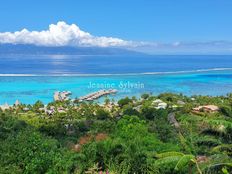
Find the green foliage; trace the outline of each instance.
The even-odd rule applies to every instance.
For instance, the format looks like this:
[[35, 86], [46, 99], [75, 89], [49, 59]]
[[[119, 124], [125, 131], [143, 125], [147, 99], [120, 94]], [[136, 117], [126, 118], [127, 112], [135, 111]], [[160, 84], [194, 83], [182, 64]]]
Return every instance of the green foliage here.
[[[164, 170], [162, 169], [165, 165], [166, 168], [170, 168], [169, 170], [173, 171], [173, 172], [177, 171], [183, 173], [186, 171], [187, 171], [188, 167], [192, 167], [190, 166], [195, 163], [197, 165], [198, 165], [196, 161], [195, 156], [194, 156], [190, 154], [185, 154], [178, 152], [167, 152], [159, 154], [158, 154], [155, 156], [159, 159], [154, 163], [159, 167], [162, 172]], [[199, 170], [199, 173], [201, 173], [201, 170]]]
[[231, 118], [232, 118], [232, 111], [231, 107], [227, 106], [224, 106], [220, 108], [220, 110], [222, 114]]
[[[150, 125], [149, 130], [152, 132], [156, 133], [156, 134], [161, 141], [166, 142], [176, 142], [178, 138], [177, 137], [177, 132], [174, 127], [170, 124], [167, 118], [168, 113], [167, 110], [160, 110], [162, 109], [157, 110], [152, 108], [151, 110], [144, 110], [143, 113], [147, 119], [151, 120], [151, 118], [147, 116], [149, 115], [153, 115], [153, 119], [154, 120], [150, 121]], [[150, 114], [147, 113], [151, 112], [150, 113]]]
[[5, 139], [1, 141], [0, 148], [0, 154], [1, 152], [0, 158], [1, 162], [0, 165], [1, 170], [5, 173], [30, 173], [63, 172], [68, 172], [72, 170], [75, 166], [75, 161], [71, 161], [74, 159], [74, 155], [64, 149], [60, 148], [57, 141], [49, 138], [43, 137], [42, 135], [31, 128], [26, 128], [18, 132], [10, 135]]
[[222, 152], [227, 154], [228, 156], [232, 157], [232, 144], [222, 144], [217, 146], [216, 146], [212, 148], [211, 152], [214, 153], [222, 153]]
[[153, 120], [156, 114], [156, 109], [152, 107], [146, 106], [145, 105], [142, 109], [142, 114], [146, 119]]
[[123, 114], [126, 115], [139, 115], [141, 114], [130, 105], [125, 105], [123, 108]]
[[[71, 101], [49, 103], [46, 109], [54, 108], [53, 114], [48, 114], [40, 109], [44, 107], [43, 103], [39, 101], [32, 105], [21, 105], [6, 111], [0, 111], [0, 173], [6, 174], [17, 173], [87, 173], [98, 173], [101, 171], [118, 174], [122, 173], [125, 174], [154, 174], [158, 173], [167, 174], [197, 174], [202, 173], [206, 174], [229, 173], [232, 171], [232, 146], [232, 129], [231, 106], [232, 102], [231, 95], [218, 97], [202, 96], [193, 96], [194, 100], [186, 96], [168, 93], [157, 96], [151, 96], [144, 94], [141, 99], [131, 98], [125, 98], [118, 101], [119, 105], [113, 104], [109, 107], [111, 101], [106, 99], [104, 106], [93, 102], [87, 103], [71, 103]], [[205, 104], [214, 104], [220, 107], [220, 111], [215, 113], [207, 112], [193, 113], [191, 108]], [[156, 109], [151, 103], [158, 98], [167, 103], [169, 107], [166, 109]], [[175, 118], [179, 126], [177, 127], [171, 124], [168, 116], [170, 112], [175, 113]], [[177, 101], [184, 101], [184, 105], [175, 109], [170, 106], [174, 105], [178, 106]], [[23, 107], [28, 107], [30, 111], [24, 111]], [[58, 112], [61, 107], [63, 112]]]
[[127, 97], [123, 99], [121, 99], [118, 101], [118, 105], [121, 107], [128, 104], [132, 102], [132, 99], [131, 99]]
[[150, 95], [146, 93], [144, 94], [143, 95], [142, 93], [141, 98], [146, 99], [148, 99]]
[[43, 108], [44, 106], [44, 105], [41, 101], [37, 101], [33, 106], [34, 109], [37, 110], [40, 108]]
[[96, 114], [96, 118], [100, 120], [104, 120], [108, 118], [110, 115], [108, 112], [103, 109], [99, 108], [101, 109], [97, 109]]
[[[90, 126], [88, 130], [91, 130], [92, 133], [97, 133], [101, 132], [99, 133], [103, 132], [112, 133], [115, 129], [115, 125], [117, 124], [113, 121], [109, 120], [105, 120], [103, 121], [94, 121], [91, 126]], [[87, 132], [86, 129], [85, 132]]]
[[[101, 168], [113, 168], [119, 173], [151, 173], [156, 170], [153, 159], [148, 156], [155, 151], [159, 152], [171, 145], [164, 144], [158, 140], [154, 134], [148, 132], [148, 128], [145, 121], [141, 120], [136, 116], [124, 116], [117, 124], [115, 131], [110, 138], [103, 142], [97, 143], [92, 143], [85, 145], [82, 153], [87, 157], [84, 159], [92, 159], [87, 162], [88, 168], [98, 162]], [[171, 149], [177, 149], [174, 145]]]

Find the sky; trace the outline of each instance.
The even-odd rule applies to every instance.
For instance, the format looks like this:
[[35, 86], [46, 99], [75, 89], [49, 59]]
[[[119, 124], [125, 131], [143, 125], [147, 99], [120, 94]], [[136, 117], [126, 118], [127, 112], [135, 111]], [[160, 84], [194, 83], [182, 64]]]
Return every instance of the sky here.
[[[207, 52], [211, 52], [216, 49], [219, 52], [228, 52], [232, 51], [232, 0], [138, 0], [55, 0], [40, 0], [36, 1], [28, 0], [4, 0], [0, 2], [0, 33], [20, 31], [25, 28], [29, 31], [35, 31], [48, 30], [50, 24], [56, 24], [60, 21], [64, 21], [68, 25], [74, 24], [80, 28], [80, 30], [92, 34], [95, 43], [98, 38], [98, 43], [105, 39], [115, 39], [113, 44], [119, 39], [127, 42], [122, 42], [124, 46], [132, 43], [147, 51], [176, 51], [187, 50], [191, 52], [194, 48], [201, 49]], [[106, 46], [112, 46], [108, 40]], [[144, 43], [139, 45], [140, 42]]]

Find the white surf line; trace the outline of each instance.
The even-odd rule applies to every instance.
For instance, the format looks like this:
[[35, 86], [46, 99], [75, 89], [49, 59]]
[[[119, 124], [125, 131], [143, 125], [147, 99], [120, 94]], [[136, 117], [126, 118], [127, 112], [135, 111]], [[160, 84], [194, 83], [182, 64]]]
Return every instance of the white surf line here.
[[79, 76], [77, 77], [100, 76], [129, 76], [146, 75], [157, 75], [174, 74], [178, 74], [193, 73], [204, 72], [219, 71], [232, 70], [232, 68], [214, 68], [210, 69], [204, 69], [192, 70], [182, 71], [158, 72], [153, 72], [135, 73], [125, 73], [109, 74], [105, 73], [107, 74], [0, 74], [0, 77], [46, 77], [60, 77], [65, 76], [70, 77], [68, 76], [72, 77]]

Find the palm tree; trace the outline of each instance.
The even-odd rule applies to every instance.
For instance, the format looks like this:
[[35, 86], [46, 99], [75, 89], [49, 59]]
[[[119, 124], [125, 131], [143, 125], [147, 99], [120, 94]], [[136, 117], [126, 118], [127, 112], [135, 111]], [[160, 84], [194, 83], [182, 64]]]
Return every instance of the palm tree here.
[[156, 166], [162, 166], [166, 164], [173, 164], [175, 165], [174, 170], [178, 172], [182, 171], [188, 168], [188, 173], [191, 174], [195, 173], [200, 174], [204, 174], [202, 173], [209, 174], [223, 172], [226, 174], [227, 169], [232, 169], [232, 163], [231, 158], [224, 154], [216, 154], [208, 157], [204, 156], [195, 156], [191, 154], [186, 154], [179, 152], [164, 152], [166, 153], [162, 153], [155, 155], [157, 159], [155, 163]]
[[156, 158], [158, 158], [155, 163], [158, 166], [166, 164], [174, 163], [175, 165], [174, 170], [176, 171], [180, 171], [187, 167], [188, 165], [188, 168], [189, 174], [192, 174], [192, 169], [195, 164], [196, 169], [198, 174], [202, 174], [202, 172], [199, 166], [198, 162], [197, 157], [191, 154], [186, 154], [179, 152], [164, 152], [166, 153], [161, 153], [156, 155]]

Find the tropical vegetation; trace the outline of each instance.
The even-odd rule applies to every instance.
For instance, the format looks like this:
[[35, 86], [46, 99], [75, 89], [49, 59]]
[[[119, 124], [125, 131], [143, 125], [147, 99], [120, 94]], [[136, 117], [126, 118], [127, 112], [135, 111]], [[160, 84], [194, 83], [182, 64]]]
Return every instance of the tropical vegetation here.
[[[212, 97], [213, 96], [193, 96], [189, 97], [179, 94], [164, 93], [157, 96], [153, 96], [148, 94], [144, 94], [139, 98], [133, 97], [131, 98], [127, 97], [116, 102], [106, 98], [105, 103], [91, 102], [74, 102], [69, 101], [53, 102], [46, 105], [39, 101], [33, 105], [17, 104], [8, 109], [0, 110], [0, 174], [43, 173], [54, 173], [93, 174], [98, 173], [121, 174], [214, 174], [220, 173], [225, 174], [232, 173], [232, 95]], [[214, 105], [220, 108], [216, 111], [209, 111], [201, 110], [198, 112], [193, 111], [193, 108], [205, 105]], [[157, 107], [157, 102], [167, 103], [161, 108]]]

